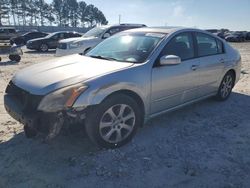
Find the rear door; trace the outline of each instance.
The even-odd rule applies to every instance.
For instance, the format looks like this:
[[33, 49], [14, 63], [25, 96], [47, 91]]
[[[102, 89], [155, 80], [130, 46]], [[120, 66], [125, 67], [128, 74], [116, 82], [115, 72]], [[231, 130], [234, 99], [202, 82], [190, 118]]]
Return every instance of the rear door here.
[[195, 38], [197, 49], [197, 54], [199, 58], [200, 63], [199, 70], [200, 77], [199, 82], [199, 97], [201, 97], [212, 93], [216, 91], [217, 91], [218, 87], [219, 80], [223, 72], [225, 56], [223, 45], [223, 43], [218, 39], [209, 35], [202, 33], [197, 33], [199, 32], [195, 33]]
[[[191, 32], [185, 32], [173, 37], [167, 44], [164, 48], [160, 54], [152, 71], [152, 72], [151, 111], [152, 114], [160, 112], [174, 107], [183, 103], [191, 101], [197, 97], [198, 91], [199, 75], [196, 70], [199, 65], [199, 61], [195, 57], [193, 38]], [[159, 66], [159, 58], [166, 55], [175, 55], [180, 57], [182, 61], [180, 65], [173, 65]]]

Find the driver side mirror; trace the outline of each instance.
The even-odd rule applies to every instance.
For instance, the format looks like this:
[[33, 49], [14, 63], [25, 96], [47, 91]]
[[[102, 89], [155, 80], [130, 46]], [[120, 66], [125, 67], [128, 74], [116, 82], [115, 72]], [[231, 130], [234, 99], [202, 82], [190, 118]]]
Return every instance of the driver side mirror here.
[[177, 56], [173, 55], [165, 55], [167, 56], [162, 56], [160, 59], [160, 65], [164, 66], [165, 65], [177, 65], [181, 63], [181, 58]]
[[105, 39], [110, 37], [111, 35], [109, 33], [105, 33], [102, 38]]

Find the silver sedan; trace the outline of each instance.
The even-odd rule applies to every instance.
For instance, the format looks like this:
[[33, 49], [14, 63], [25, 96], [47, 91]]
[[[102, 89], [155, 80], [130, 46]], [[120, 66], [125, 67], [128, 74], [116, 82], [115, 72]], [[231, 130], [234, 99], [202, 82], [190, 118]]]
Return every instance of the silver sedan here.
[[142, 126], [145, 121], [157, 115], [171, 111], [206, 98], [214, 96], [217, 100], [224, 101], [229, 97], [232, 89], [239, 79], [241, 66], [241, 58], [239, 53], [223, 40], [202, 30], [194, 29], [185, 29], [144, 28], [125, 31], [113, 36], [101, 43], [84, 55], [71, 55], [44, 63], [34, 65], [17, 72], [6, 89], [5, 100], [6, 109], [12, 117], [23, 123], [26, 136], [33, 137], [43, 130], [47, 132], [46, 139], [51, 139], [59, 133], [63, 124], [71, 122], [82, 122], [90, 139], [100, 147], [112, 148], [121, 146], [130, 141], [135, 134], [138, 127]]

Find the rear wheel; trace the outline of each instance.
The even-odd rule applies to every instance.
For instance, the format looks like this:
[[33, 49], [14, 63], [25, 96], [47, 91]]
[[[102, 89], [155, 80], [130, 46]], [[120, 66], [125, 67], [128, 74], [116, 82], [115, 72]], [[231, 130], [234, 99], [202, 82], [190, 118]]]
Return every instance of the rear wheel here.
[[229, 97], [234, 86], [235, 78], [234, 74], [232, 72], [228, 72], [224, 77], [221, 83], [218, 91], [216, 97], [219, 101], [223, 101], [227, 99], [229, 98], [227, 97]]
[[46, 44], [41, 44], [39, 50], [43, 52], [47, 52], [48, 50], [48, 45]]
[[90, 109], [87, 115], [86, 122], [85, 127], [86, 125], [86, 131], [91, 140], [99, 146], [107, 148], [114, 148], [119, 147], [127, 143], [132, 139], [136, 132], [138, 127], [143, 123], [143, 115], [138, 105], [134, 99], [126, 95], [122, 94], [117, 94], [109, 97], [105, 100], [99, 105]]
[[9, 55], [9, 59], [12, 61], [20, 62], [21, 58], [21, 56], [19, 55]]

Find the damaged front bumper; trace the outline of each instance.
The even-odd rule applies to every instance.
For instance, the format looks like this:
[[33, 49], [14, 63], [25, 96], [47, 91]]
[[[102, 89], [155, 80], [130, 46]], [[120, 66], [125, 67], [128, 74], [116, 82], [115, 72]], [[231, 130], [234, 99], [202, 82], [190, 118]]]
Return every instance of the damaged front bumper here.
[[24, 131], [27, 137], [35, 137], [38, 132], [45, 133], [46, 135], [46, 140], [50, 140], [57, 136], [60, 132], [60, 131], [64, 124], [71, 124], [76, 122], [83, 121], [85, 118], [85, 111], [77, 112], [73, 110], [72, 110], [53, 113], [49, 113], [38, 111], [34, 109], [25, 109], [25, 104], [22, 104], [19, 99], [15, 96], [7, 94], [5, 94], [4, 97], [4, 105], [6, 110], [14, 119], [18, 121], [24, 125]]
[[4, 105], [7, 112], [16, 120], [23, 124], [24, 126], [25, 133], [27, 137], [31, 137], [31, 132], [32, 130], [34, 136], [37, 135], [33, 132], [42, 132], [47, 133], [47, 137], [51, 139], [52, 138], [56, 136], [59, 132], [61, 128], [63, 123], [63, 119], [61, 113], [55, 114], [56, 113], [50, 114], [48, 114], [34, 110], [30, 111], [24, 108], [24, 106], [16, 96], [14, 96], [6, 94], [4, 97]]

